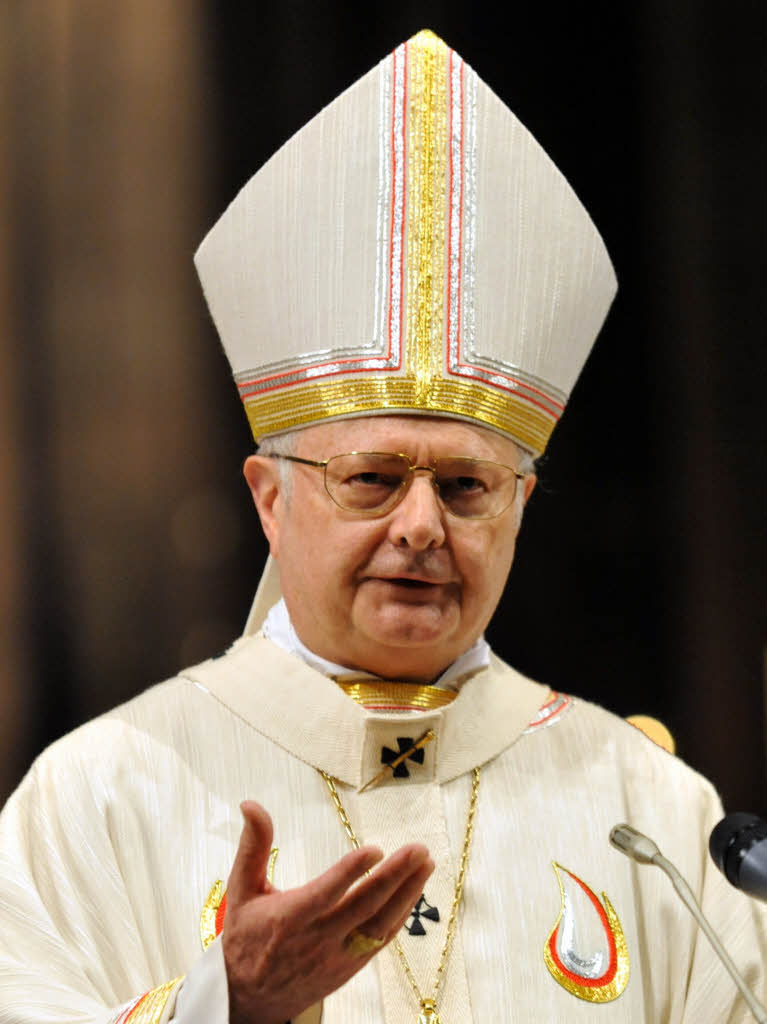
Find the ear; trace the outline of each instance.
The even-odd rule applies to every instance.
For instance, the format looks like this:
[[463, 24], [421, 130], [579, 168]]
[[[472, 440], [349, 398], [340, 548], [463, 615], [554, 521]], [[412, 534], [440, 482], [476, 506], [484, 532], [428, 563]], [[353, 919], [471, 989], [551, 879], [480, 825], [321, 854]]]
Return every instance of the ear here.
[[525, 476], [523, 483], [523, 506], [526, 505], [537, 483], [537, 477], [534, 473], [530, 473]]
[[243, 473], [249, 488], [261, 522], [262, 528], [270, 546], [270, 552], [275, 558], [279, 558], [279, 549], [280, 529], [284, 507], [284, 498], [278, 465], [276, 460], [256, 455], [252, 455], [245, 460], [243, 467]]

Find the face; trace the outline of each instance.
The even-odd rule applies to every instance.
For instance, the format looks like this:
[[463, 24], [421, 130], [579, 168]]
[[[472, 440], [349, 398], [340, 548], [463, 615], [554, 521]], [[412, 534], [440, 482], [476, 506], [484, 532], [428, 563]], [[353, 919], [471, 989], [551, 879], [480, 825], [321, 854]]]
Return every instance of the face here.
[[[323, 489], [323, 470], [292, 463], [293, 485], [289, 497], [282, 492], [278, 461], [253, 455], [244, 468], [272, 553], [279, 562], [283, 593], [295, 628], [304, 645], [328, 660], [389, 678], [429, 682], [472, 645], [486, 627], [502, 593], [513, 558], [520, 517], [517, 502], [498, 517], [485, 520], [459, 519], [443, 510], [428, 473], [417, 473], [401, 503], [380, 518], [365, 518], [337, 507]], [[419, 466], [438, 456], [465, 455], [518, 467], [520, 456], [515, 444], [494, 432], [455, 420], [409, 416], [379, 416], [316, 425], [301, 432], [295, 455], [320, 461], [340, 453], [355, 451], [404, 452]], [[518, 483], [525, 503], [536, 482], [532, 473]]]

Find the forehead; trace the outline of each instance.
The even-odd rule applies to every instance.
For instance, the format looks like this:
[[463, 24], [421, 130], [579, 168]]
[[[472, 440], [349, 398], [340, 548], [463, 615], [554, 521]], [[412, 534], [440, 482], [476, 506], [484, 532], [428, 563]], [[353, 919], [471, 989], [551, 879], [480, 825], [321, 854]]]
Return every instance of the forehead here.
[[302, 456], [323, 459], [339, 453], [354, 451], [387, 451], [402, 452], [419, 461], [441, 455], [464, 455], [518, 465], [520, 452], [514, 442], [489, 429], [450, 418], [409, 415], [378, 415], [330, 422], [311, 426], [301, 431], [296, 452]]

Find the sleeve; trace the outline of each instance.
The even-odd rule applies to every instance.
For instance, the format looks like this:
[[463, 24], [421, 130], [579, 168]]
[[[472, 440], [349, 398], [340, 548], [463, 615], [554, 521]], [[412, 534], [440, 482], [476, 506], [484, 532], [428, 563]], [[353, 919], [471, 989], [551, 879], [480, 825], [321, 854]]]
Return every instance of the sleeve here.
[[228, 1024], [228, 993], [226, 972], [220, 936], [218, 937], [202, 955], [188, 973], [178, 992], [173, 1015], [170, 1019], [174, 1024]]
[[[73, 773], [61, 771], [61, 759], [41, 757], [0, 814], [0, 1024], [163, 1024], [171, 1019], [183, 980], [170, 964], [150, 964], [109, 838], [109, 824], [99, 792], [99, 784], [84, 764], [72, 763]], [[197, 1018], [187, 1014], [183, 1024], [197, 1024]]]

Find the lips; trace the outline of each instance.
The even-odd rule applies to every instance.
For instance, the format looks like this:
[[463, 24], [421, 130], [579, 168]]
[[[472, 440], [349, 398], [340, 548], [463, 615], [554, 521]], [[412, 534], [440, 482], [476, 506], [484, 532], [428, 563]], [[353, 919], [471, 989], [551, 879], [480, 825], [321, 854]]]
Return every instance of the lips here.
[[370, 577], [381, 582], [414, 589], [444, 586], [454, 581], [449, 578], [435, 578], [422, 575], [403, 575], [401, 576], [377, 576]]
[[443, 587], [460, 583], [460, 577], [450, 559], [444, 557], [444, 552], [424, 552], [421, 558], [417, 558], [404, 563], [397, 558], [383, 559], [371, 563], [362, 570], [358, 578], [360, 582], [365, 581], [387, 584], [413, 590]]
[[409, 578], [393, 578], [391, 579], [385, 579], [384, 582], [386, 582], [406, 587], [410, 589], [416, 589], [436, 586], [440, 584], [433, 581]]

